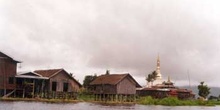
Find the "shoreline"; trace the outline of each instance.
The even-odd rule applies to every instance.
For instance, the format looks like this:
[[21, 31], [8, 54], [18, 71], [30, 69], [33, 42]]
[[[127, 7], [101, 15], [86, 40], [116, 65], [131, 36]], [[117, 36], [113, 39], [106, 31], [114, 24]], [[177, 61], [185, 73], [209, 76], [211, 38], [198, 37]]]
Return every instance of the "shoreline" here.
[[[104, 105], [113, 105], [120, 106], [133, 105], [137, 104], [140, 105], [144, 105], [148, 106], [149, 105], [153, 105], [158, 106], [156, 105], [167, 106], [213, 106], [220, 105], [220, 101], [208, 101], [194, 100], [190, 100], [192, 101], [186, 100], [184, 101], [188, 101], [191, 102], [189, 103], [182, 103], [174, 104], [170, 105], [169, 103], [158, 103], [164, 99], [153, 99], [157, 101], [156, 103], [144, 103], [140, 100], [135, 102], [118, 102], [108, 101], [106, 102], [89, 100], [84, 101], [86, 100], [82, 100], [78, 99], [80, 100], [63, 99], [49, 99], [33, 98], [0, 98], [0, 101], [20, 101], [37, 102], [54, 103], [77, 103], [84, 102], [97, 104]], [[171, 103], [176, 103], [174, 102], [173, 102]]]
[[24, 101], [39, 102], [54, 103], [74, 103], [85, 102], [92, 103], [101, 104], [106, 105], [104, 104], [117, 105], [130, 105], [139, 104], [136, 102], [115, 102], [109, 101], [105, 102], [99, 101], [94, 101], [90, 100], [90, 101], [79, 100], [63, 99], [49, 99], [33, 98], [0, 98], [0, 101]]

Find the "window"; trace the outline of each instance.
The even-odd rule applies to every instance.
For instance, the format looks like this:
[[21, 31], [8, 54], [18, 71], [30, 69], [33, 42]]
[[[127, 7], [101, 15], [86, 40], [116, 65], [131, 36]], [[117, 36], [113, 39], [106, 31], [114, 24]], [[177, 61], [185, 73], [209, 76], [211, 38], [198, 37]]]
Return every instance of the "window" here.
[[57, 82], [52, 82], [52, 91], [56, 91], [57, 87]]
[[63, 92], [68, 92], [68, 83], [63, 83]]
[[14, 84], [14, 77], [9, 77], [9, 84]]

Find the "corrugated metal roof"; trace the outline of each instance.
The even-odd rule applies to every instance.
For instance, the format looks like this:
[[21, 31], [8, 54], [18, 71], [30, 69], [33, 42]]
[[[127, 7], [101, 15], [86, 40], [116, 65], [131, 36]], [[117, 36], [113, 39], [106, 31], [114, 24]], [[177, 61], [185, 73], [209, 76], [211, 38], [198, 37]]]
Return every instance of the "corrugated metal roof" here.
[[18, 74], [14, 77], [19, 78], [23, 78], [36, 79], [50, 79], [48, 77], [44, 77], [36, 73], [32, 72], [23, 72], [25, 73]]
[[133, 78], [130, 74], [110, 74], [108, 75], [104, 75], [98, 76], [95, 80], [90, 83], [90, 85], [95, 85], [106, 84], [115, 85], [119, 83], [120, 81], [126, 77], [130, 77], [136, 84], [137, 87], [141, 87]]
[[34, 72], [43, 76], [44, 77], [51, 77], [58, 73], [60, 71], [64, 69], [49, 69], [47, 70], [35, 70]]
[[36, 79], [50, 79], [47, 77], [41, 77], [35, 76], [23, 75], [17, 75], [14, 77], [19, 78], [23, 78]]
[[43, 77], [47, 77], [50, 78], [56, 75], [62, 71], [64, 71], [64, 73], [68, 75], [68, 77], [72, 79], [74, 81], [81, 87], [83, 86], [76, 80], [76, 79], [69, 75], [71, 74], [67, 73], [64, 69], [49, 69], [47, 70], [35, 70], [34, 72], [43, 76]]

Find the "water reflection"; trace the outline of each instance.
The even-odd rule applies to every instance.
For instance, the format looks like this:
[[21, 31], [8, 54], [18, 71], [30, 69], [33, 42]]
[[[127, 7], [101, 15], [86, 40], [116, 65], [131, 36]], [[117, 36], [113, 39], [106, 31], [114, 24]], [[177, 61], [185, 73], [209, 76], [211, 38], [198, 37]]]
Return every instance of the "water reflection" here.
[[220, 110], [220, 106], [211, 107], [197, 106], [178, 106], [174, 107], [166, 106], [155, 106], [151, 105], [147, 106], [143, 105], [136, 105], [138, 104], [132, 105], [112, 105], [104, 104], [88, 103], [84, 102], [76, 103], [52, 103], [34, 102], [15, 101], [1, 101], [0, 104], [0, 110], [199, 110]]

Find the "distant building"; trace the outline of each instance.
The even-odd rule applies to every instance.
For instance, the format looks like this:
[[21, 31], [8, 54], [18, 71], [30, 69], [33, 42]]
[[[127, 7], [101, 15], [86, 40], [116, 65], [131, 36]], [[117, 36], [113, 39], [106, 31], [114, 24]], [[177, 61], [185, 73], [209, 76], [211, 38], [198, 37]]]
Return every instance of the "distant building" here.
[[15, 76], [17, 72], [17, 63], [21, 63], [20, 62], [15, 60], [7, 55], [1, 52], [0, 53], [0, 96], [3, 96], [12, 91], [16, 88], [15, 81], [14, 75]]
[[97, 77], [95, 80], [90, 83], [91, 88], [92, 86], [92, 91], [95, 96], [95, 99], [98, 100], [113, 100], [111, 101], [118, 100], [124, 100], [129, 97], [136, 98], [134, 97], [136, 94], [136, 89], [137, 87], [141, 87], [136, 81], [130, 74], [105, 74], [107, 75], [102, 75]]
[[163, 82], [162, 84], [158, 84], [149, 88], [148, 87], [137, 90], [137, 94], [140, 96], [152, 96], [154, 98], [161, 98], [170, 97], [168, 96], [176, 97], [180, 99], [191, 99], [195, 98], [195, 94], [191, 91], [193, 90], [189, 90], [182, 88], [175, 87], [173, 81], [172, 83], [170, 79], [168, 76], [168, 80]]
[[175, 87], [173, 81], [172, 83], [169, 76], [167, 81], [163, 81], [161, 72], [160, 71], [160, 61], [159, 54], [157, 60], [156, 75], [156, 79], [153, 81], [153, 85], [151, 85], [152, 83], [149, 83], [147, 80], [147, 86], [145, 88], [137, 89], [137, 94], [140, 96], [151, 96], [155, 98], [162, 98], [171, 96], [178, 97], [180, 99], [190, 99], [195, 97], [195, 94], [190, 90], [185, 89], [181, 88]]

